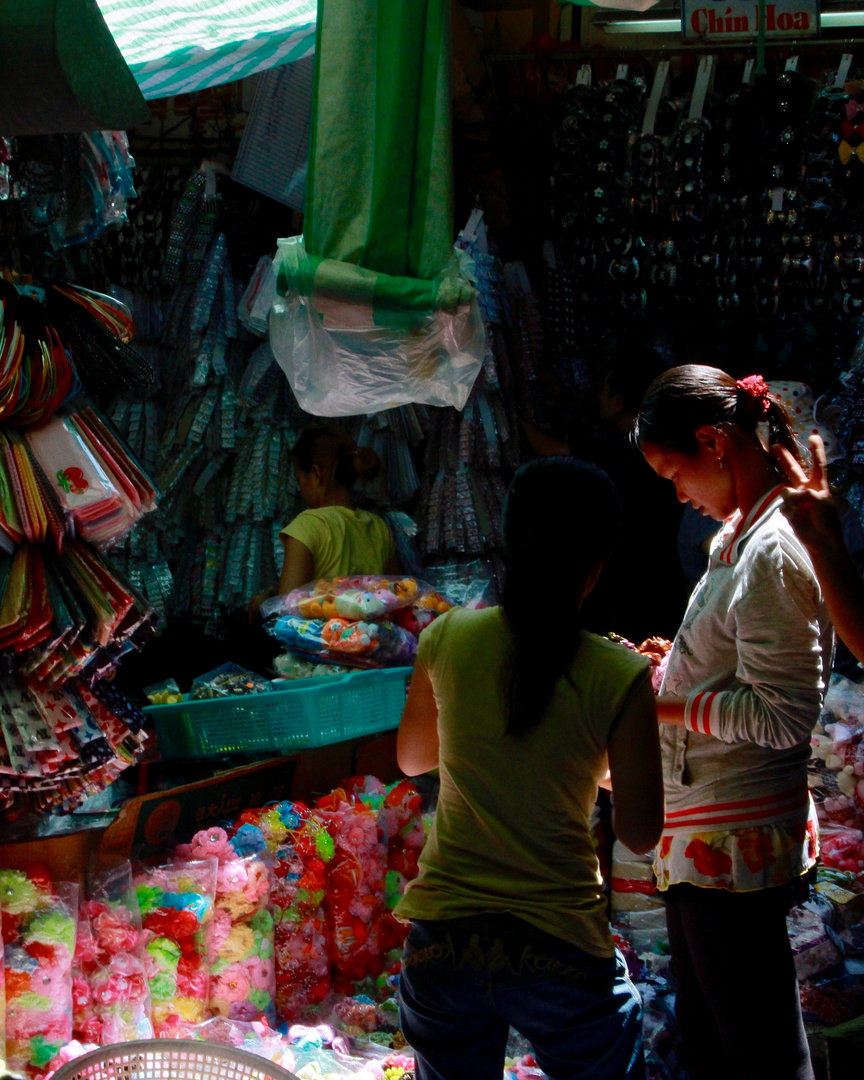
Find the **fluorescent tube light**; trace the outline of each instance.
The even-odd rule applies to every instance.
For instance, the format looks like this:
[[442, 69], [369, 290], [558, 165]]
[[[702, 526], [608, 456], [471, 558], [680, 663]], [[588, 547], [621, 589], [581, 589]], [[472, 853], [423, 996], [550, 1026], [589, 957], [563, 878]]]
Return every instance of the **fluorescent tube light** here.
[[602, 28], [606, 33], [615, 34], [636, 34], [681, 32], [681, 18], [663, 18], [661, 19], [646, 19], [622, 21], [612, 21], [603, 23]]
[[856, 11], [836, 11], [822, 12], [820, 16], [820, 22], [822, 27], [841, 27], [860, 26], [864, 25], [864, 10]]

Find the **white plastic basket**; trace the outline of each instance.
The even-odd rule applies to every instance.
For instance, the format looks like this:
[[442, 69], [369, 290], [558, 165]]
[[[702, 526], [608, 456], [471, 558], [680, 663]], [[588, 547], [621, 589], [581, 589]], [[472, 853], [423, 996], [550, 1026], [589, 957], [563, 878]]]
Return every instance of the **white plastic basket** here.
[[297, 1080], [294, 1074], [248, 1052], [219, 1044], [189, 1040], [156, 1039], [109, 1046], [92, 1051], [66, 1064], [54, 1074], [53, 1080]]

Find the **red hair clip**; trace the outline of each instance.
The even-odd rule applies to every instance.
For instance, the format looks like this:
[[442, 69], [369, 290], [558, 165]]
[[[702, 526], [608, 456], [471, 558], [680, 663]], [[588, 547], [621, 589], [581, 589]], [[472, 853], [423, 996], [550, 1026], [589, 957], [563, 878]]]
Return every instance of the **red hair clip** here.
[[751, 401], [758, 404], [758, 416], [760, 420], [766, 419], [770, 410], [771, 400], [770, 390], [761, 375], [752, 375], [736, 382], [738, 390], [743, 392]]

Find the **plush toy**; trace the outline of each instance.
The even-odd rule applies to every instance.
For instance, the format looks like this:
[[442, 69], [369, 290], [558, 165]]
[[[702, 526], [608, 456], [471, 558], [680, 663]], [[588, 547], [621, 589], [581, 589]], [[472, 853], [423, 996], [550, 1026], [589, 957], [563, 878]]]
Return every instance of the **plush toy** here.
[[448, 600], [432, 588], [422, 593], [414, 602], [414, 606], [423, 610], [430, 610], [437, 614], [443, 614], [450, 610], [453, 606]]
[[354, 654], [372, 652], [378, 647], [378, 627], [375, 623], [361, 622], [350, 622], [343, 619], [335, 618], [329, 620], [323, 628], [321, 633], [322, 641], [326, 648], [334, 651]]
[[416, 637], [436, 618], [437, 613], [428, 608], [422, 608], [417, 605], [394, 612], [392, 618], [395, 623]]
[[339, 617], [359, 621], [375, 620], [384, 616], [389, 609], [385, 597], [389, 595], [386, 590], [379, 590], [384, 593], [384, 598], [377, 592], [351, 590], [342, 593], [336, 597], [335, 602], [336, 612]]

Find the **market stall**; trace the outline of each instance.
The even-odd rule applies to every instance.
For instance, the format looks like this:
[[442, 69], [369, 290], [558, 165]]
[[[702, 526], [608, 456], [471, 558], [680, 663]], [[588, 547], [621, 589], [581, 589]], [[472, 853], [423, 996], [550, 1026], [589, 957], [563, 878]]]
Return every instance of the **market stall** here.
[[[416, 868], [435, 810], [435, 778], [406, 781], [396, 765], [395, 740], [421, 632], [447, 610], [495, 605], [503, 576], [502, 508], [510, 478], [540, 437], [578, 452], [602, 437], [594, 403], [614, 356], [646, 344], [669, 365], [700, 360], [745, 376], [757, 365], [797, 419], [796, 434], [822, 433], [844, 506], [849, 548], [864, 555], [864, 249], [861, 79], [853, 45], [823, 40], [683, 44], [663, 51], [588, 49], [547, 38], [523, 54], [480, 53], [473, 31], [494, 26], [492, 14], [456, 13], [456, 66], [451, 71], [449, 6], [376, 2], [162, 6], [103, 0], [98, 5], [129, 67], [118, 69], [129, 118], [78, 98], [88, 123], [51, 125], [49, 103], [35, 125], [0, 109], [0, 909], [3, 917], [6, 1066], [38, 1079], [90, 1050], [157, 1038], [243, 1049], [299, 1077], [410, 1078], [414, 1062], [398, 1020], [399, 961], [407, 927], [392, 911]], [[814, 738], [809, 784], [819, 812], [822, 857], [809, 899], [788, 918], [802, 1004], [818, 1069], [838, 1068], [864, 1015], [864, 711], [859, 668], [847, 654], [831, 681]], [[375, 451], [381, 471], [351, 488], [356, 507], [387, 524], [396, 564], [381, 573], [336, 572], [280, 592], [286, 529], [303, 508], [294, 452], [303, 429], [335, 416], [357, 451]], [[601, 795], [591, 822], [617, 942], [643, 998], [646, 1067], [653, 1080], [682, 1077], [668, 934], [650, 860], [615, 840], [608, 797]], [[540, 1077], [528, 1044], [513, 1032], [507, 1050], [507, 1077]], [[538, 634], [551, 620], [552, 570], [538, 592]], [[669, 641], [644, 642], [659, 690]], [[378, 36], [354, 33], [377, 15], [386, 16]], [[404, 63], [390, 71], [397, 39]]]

